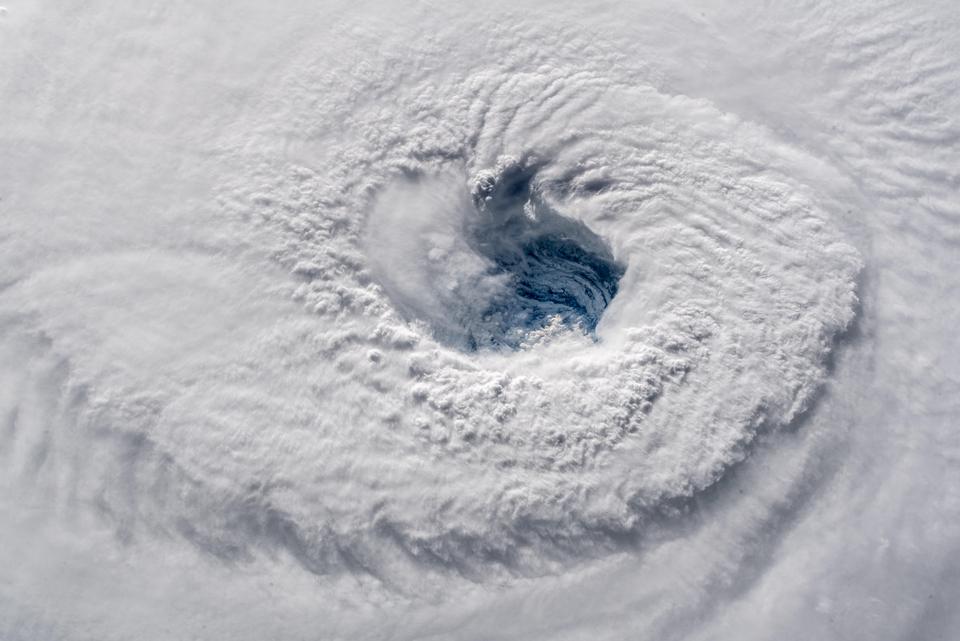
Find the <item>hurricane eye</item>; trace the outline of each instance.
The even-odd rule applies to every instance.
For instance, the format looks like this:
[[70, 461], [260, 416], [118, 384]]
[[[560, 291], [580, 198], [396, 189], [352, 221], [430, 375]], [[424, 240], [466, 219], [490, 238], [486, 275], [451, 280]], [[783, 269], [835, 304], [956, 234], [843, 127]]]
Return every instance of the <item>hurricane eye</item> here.
[[610, 249], [603, 240], [582, 223], [565, 218], [555, 212], [531, 191], [531, 180], [527, 178], [507, 184], [498, 196], [484, 202], [481, 207], [488, 216], [481, 216], [482, 223], [470, 227], [471, 243], [479, 254], [491, 262], [490, 274], [505, 276], [507, 286], [477, 317], [482, 321], [467, 328], [477, 346], [516, 348], [523, 343], [528, 333], [556, 321], [593, 336], [604, 310], [616, 294], [625, 268], [615, 260]]
[[546, 329], [578, 332], [594, 339], [604, 311], [616, 295], [626, 267], [616, 260], [609, 245], [585, 224], [559, 213], [540, 192], [537, 183], [538, 166], [517, 162], [477, 176], [469, 190], [446, 177], [435, 180], [418, 180], [387, 192], [376, 207], [369, 226], [368, 250], [380, 282], [398, 309], [412, 320], [425, 321], [438, 341], [464, 351], [518, 349], [531, 342], [532, 334]]

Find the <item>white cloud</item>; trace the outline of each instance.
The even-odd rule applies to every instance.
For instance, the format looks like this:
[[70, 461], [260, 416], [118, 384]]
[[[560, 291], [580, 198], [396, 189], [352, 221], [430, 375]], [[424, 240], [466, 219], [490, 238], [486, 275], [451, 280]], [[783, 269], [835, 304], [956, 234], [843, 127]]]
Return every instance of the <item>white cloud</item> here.
[[[955, 631], [957, 494], [956, 310], [956, 27], [938, 7], [784, 6], [749, 12], [705, 2], [691, 8], [651, 4], [520, 11], [518, 7], [248, 5], [110, 9], [87, 3], [41, 10], [11, 4], [0, 22], [14, 44], [0, 71], [9, 116], [0, 127], [0, 435], [1, 636], [12, 638], [731, 638], [917, 638]], [[623, 266], [615, 297], [603, 308], [607, 265]], [[516, 312], [539, 295], [541, 317]], [[556, 244], [528, 255], [530, 243], [543, 237]]]

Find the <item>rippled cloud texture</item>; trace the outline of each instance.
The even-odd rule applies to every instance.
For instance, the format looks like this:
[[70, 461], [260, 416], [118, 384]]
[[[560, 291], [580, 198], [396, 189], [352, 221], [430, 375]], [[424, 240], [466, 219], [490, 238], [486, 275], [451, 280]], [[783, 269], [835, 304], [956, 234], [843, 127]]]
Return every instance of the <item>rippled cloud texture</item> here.
[[960, 393], [960, 119], [960, 16], [952, 3], [787, 2], [738, 7], [722, 2], [563, 3], [126, 3], [10, 0], [0, 19], [0, 477], [0, 637], [13, 640], [230, 639], [952, 639], [960, 635]]

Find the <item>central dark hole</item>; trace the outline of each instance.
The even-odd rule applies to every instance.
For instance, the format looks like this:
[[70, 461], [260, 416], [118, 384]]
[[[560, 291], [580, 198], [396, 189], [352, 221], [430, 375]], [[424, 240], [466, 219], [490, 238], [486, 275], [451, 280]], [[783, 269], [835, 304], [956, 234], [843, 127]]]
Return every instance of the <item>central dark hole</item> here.
[[491, 274], [505, 278], [509, 284], [504, 294], [496, 297], [481, 313], [474, 327], [468, 327], [468, 347], [473, 350], [488, 347], [518, 348], [531, 332], [557, 321], [592, 336], [605, 308], [617, 293], [619, 280], [626, 270], [615, 259], [606, 243], [582, 223], [561, 216], [546, 204], [533, 187], [535, 168], [518, 166], [506, 169], [496, 179], [480, 182], [474, 192], [474, 201], [479, 213], [478, 223], [469, 227], [470, 243], [477, 252], [491, 261]]

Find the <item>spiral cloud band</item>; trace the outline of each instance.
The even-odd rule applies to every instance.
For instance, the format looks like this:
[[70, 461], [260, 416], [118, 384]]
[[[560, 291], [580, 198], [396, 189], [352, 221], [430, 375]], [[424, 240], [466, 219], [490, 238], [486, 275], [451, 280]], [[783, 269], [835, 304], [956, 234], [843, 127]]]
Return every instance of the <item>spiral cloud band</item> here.
[[948, 603], [960, 595], [957, 398], [958, 242], [960, 27], [949, 4], [774, 3], [761, 9], [706, 2], [585, 7], [292, 2], [133, 6], [12, 1], [0, 21], [9, 52], [0, 63], [0, 87], [10, 113], [0, 127], [0, 547], [0, 637], [14, 639], [861, 639], [952, 638], [960, 626]]

